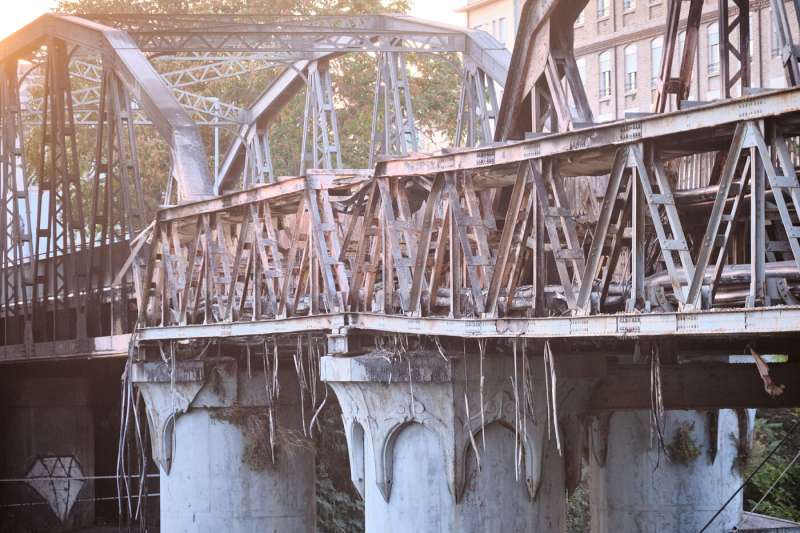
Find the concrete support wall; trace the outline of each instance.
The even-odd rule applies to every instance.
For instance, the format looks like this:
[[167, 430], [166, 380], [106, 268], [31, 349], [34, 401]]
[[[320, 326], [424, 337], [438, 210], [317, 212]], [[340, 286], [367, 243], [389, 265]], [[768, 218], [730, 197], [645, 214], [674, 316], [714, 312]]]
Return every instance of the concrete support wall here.
[[75, 478], [95, 475], [94, 421], [91, 407], [88, 379], [84, 377], [40, 377], [34, 372], [21, 372], [12, 380], [3, 380], [0, 396], [0, 479], [41, 477], [46, 478], [41, 481], [0, 483], [0, 506], [30, 502], [30, 506], [0, 508], [0, 530], [17, 531], [62, 531], [92, 524], [94, 520], [93, 482]]
[[543, 383], [535, 387], [539, 412], [527, 417], [527, 433], [520, 435], [520, 467], [518, 480], [515, 459], [515, 400], [509, 377], [514, 374], [511, 357], [487, 356], [484, 362], [483, 410], [477, 360], [472, 357], [466, 369], [463, 359], [444, 359], [439, 356], [416, 355], [393, 363], [378, 355], [349, 358], [323, 357], [321, 376], [333, 387], [341, 405], [349, 449], [352, 478], [364, 498], [366, 531], [386, 533], [509, 531], [558, 532], [565, 528], [565, 487], [564, 462], [547, 436]]
[[[741, 483], [742, 478], [735, 465], [739, 435], [739, 419], [735, 411], [723, 410], [717, 415], [693, 411], [667, 411], [663, 432], [666, 448], [674, 457], [670, 458], [651, 441], [648, 411], [616, 412], [607, 421], [607, 438], [602, 421], [594, 420], [590, 456], [590, 499], [593, 533], [655, 533], [699, 531]], [[742, 508], [741, 493], [714, 522], [710, 532], [728, 532], [738, 524]], [[751, 427], [752, 415], [742, 412], [744, 427]]]
[[161, 531], [168, 533], [199, 532], [313, 532], [316, 518], [314, 460], [313, 448], [302, 438], [299, 390], [295, 373], [288, 368], [279, 372], [280, 396], [275, 406], [276, 440], [276, 460], [273, 465], [269, 437], [269, 423], [264, 373], [254, 371], [252, 377], [239, 370], [235, 360], [226, 358], [179, 370], [181, 380], [173, 385], [161, 379], [162, 373], [155, 363], [139, 366], [134, 372], [135, 380], [145, 398], [154, 446], [153, 454], [159, 464], [161, 473]]

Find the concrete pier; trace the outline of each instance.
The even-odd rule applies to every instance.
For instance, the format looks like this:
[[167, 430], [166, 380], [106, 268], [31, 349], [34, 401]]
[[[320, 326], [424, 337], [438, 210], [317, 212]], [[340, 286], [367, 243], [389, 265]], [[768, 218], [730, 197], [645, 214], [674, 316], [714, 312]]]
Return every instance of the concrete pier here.
[[508, 376], [513, 376], [513, 358], [505, 356], [485, 357], [482, 410], [478, 355], [446, 359], [438, 354], [416, 354], [392, 361], [377, 354], [349, 358], [323, 357], [320, 376], [335, 390], [342, 408], [353, 482], [365, 500], [365, 531], [389, 533], [505, 531], [563, 531], [565, 519], [565, 485], [564, 462], [547, 436], [544, 385], [534, 387], [538, 412], [526, 419], [527, 431], [519, 436], [519, 473], [515, 461], [515, 396]]
[[[667, 452], [660, 451], [650, 434], [649, 411], [616, 412], [608, 418], [593, 419], [590, 435], [590, 503], [592, 519], [592, 533], [654, 533], [699, 531], [741, 483], [742, 477], [736, 467], [741, 426], [745, 440], [752, 420], [750, 413], [722, 410], [719, 414], [693, 411], [667, 411], [662, 432]], [[740, 494], [713, 523], [710, 532], [727, 532], [738, 524], [742, 510], [742, 495]]]
[[153, 455], [159, 465], [161, 474], [161, 530], [167, 533], [200, 532], [313, 531], [315, 523], [314, 451], [302, 438], [299, 392], [295, 372], [287, 367], [279, 371], [280, 394], [274, 406], [275, 438], [275, 463], [272, 453], [265, 381], [272, 378], [254, 369], [251, 376], [232, 358], [219, 359], [178, 363], [173, 380], [166, 365], [159, 363], [138, 364], [134, 368], [134, 380], [145, 398], [153, 443]]

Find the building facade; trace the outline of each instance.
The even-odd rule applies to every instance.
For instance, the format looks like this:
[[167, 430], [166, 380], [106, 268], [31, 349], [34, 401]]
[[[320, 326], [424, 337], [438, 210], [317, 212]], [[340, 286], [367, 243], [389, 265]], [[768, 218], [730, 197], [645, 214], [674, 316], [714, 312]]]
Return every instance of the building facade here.
[[455, 11], [466, 15], [466, 24], [468, 28], [483, 30], [492, 35], [510, 50], [512, 50], [518, 24], [521, 7], [525, 0], [469, 0], [467, 4]]
[[[587, 6], [575, 22], [575, 56], [595, 120], [599, 122], [623, 118], [627, 112], [649, 112], [654, 104], [664, 45], [663, 39], [667, 9], [667, 0], [589, 0]], [[751, 3], [750, 35], [751, 87], [781, 88], [786, 84], [769, 1], [757, 0]], [[690, 99], [705, 101], [721, 98], [720, 41], [717, 0], [705, 0], [700, 28], [698, 51], [695, 59]], [[488, 31], [512, 50], [521, 2], [512, 0], [473, 0], [458, 10], [465, 13], [469, 27]], [[683, 45], [688, 4], [682, 11], [683, 18], [678, 47]], [[509, 19], [514, 21], [513, 27], [506, 29]], [[798, 34], [791, 15], [793, 34]], [[677, 75], [677, 58], [672, 75]], [[740, 94], [741, 88], [735, 87], [734, 94]]]

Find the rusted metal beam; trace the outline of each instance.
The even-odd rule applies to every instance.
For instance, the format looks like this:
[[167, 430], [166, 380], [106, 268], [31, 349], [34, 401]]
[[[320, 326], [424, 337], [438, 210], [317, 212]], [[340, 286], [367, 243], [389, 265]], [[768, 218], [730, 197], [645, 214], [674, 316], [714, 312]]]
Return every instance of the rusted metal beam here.
[[[775, 382], [785, 386], [784, 393], [774, 397], [767, 393], [755, 365], [742, 363], [688, 363], [679, 365], [664, 365], [660, 368], [663, 403], [665, 409], [675, 410], [690, 409], [735, 409], [752, 408], [765, 409], [800, 406], [800, 363], [769, 364], [769, 372]], [[594, 388], [588, 407], [592, 412], [626, 410], [648, 410], [651, 404], [650, 366], [640, 365], [616, 365], [609, 367], [608, 372]]]

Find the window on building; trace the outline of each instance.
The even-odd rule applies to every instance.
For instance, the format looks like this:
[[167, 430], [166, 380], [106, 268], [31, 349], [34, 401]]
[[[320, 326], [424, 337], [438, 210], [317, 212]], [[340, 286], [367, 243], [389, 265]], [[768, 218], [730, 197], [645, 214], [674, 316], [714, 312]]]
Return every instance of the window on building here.
[[612, 72], [611, 67], [611, 50], [608, 50], [599, 54], [599, 97], [604, 98], [611, 95]]
[[651, 69], [651, 86], [656, 87], [660, 77], [663, 52], [663, 37], [659, 37], [652, 40], [650, 44], [651, 50], [650, 49]]
[[781, 51], [781, 45], [779, 36], [778, 25], [774, 17], [771, 17], [771, 26], [772, 30], [771, 35], [771, 53], [773, 57], [779, 56]]
[[637, 88], [637, 48], [636, 44], [632, 44], [624, 48], [625, 93], [635, 92]]
[[576, 18], [574, 23], [574, 27], [579, 27], [584, 25], [584, 20], [585, 20], [584, 16], [585, 8], [581, 11]]
[[752, 11], [749, 16], [749, 40], [748, 44], [749, 58], [752, 60], [754, 52], [754, 43], [755, 23]]
[[626, 11], [630, 11], [635, 9], [636, 5], [635, 0], [623, 0], [623, 10]]
[[576, 64], [580, 79], [585, 88], [586, 70], [586, 60], [584, 56], [580, 58], [576, 59]]
[[610, 12], [609, 7], [609, 0], [597, 0], [597, 18], [603, 18], [609, 16]]
[[770, 78], [768, 87], [772, 88], [786, 88], [786, 81], [784, 76], [778, 76]]
[[717, 22], [707, 25], [707, 32], [708, 70], [708, 75], [715, 75], [719, 73], [720, 65], [720, 55], [718, 26]]
[[497, 30], [496, 37], [498, 41], [505, 45], [507, 40], [506, 25], [506, 18], [502, 17], [497, 20]]
[[720, 92], [721, 84], [719, 76], [715, 76], [708, 79], [707, 87], [705, 99], [710, 100], [718, 99], [720, 96]]

